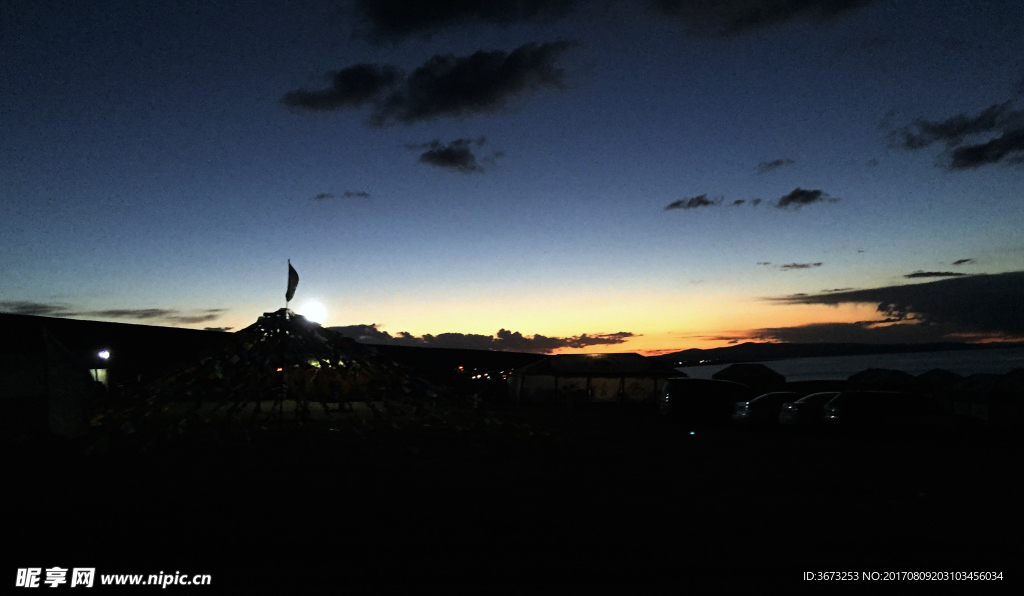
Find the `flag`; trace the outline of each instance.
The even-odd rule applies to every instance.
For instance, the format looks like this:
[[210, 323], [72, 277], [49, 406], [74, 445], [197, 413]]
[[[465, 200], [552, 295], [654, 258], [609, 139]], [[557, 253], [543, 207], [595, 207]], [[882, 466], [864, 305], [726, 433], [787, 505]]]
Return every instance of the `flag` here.
[[295, 269], [291, 265], [289, 259], [288, 264], [288, 285], [286, 295], [286, 302], [292, 299], [299, 281], [299, 277]]

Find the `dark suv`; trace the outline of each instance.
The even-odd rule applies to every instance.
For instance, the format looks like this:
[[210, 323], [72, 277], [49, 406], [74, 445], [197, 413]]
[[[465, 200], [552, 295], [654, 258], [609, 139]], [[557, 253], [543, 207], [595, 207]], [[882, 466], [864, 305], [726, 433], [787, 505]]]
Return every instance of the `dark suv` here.
[[878, 429], [885, 427], [897, 427], [904, 428], [920, 426], [926, 423], [935, 412], [936, 403], [929, 395], [923, 394], [883, 391], [847, 391], [841, 393], [826, 404], [823, 411], [822, 422], [831, 427], [841, 428]]
[[666, 381], [659, 398], [659, 410], [671, 419], [693, 424], [709, 426], [729, 423], [737, 402], [745, 402], [757, 396], [758, 392], [746, 385], [729, 381], [703, 379], [673, 378]]

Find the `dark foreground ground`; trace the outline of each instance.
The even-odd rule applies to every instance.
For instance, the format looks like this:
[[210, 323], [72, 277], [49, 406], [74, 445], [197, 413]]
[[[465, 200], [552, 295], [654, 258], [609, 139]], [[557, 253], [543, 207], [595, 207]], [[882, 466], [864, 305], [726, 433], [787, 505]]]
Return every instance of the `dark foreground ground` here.
[[[571, 587], [622, 585], [633, 593], [690, 588], [695, 593], [872, 593], [885, 588], [981, 593], [1018, 591], [1022, 534], [1021, 444], [1004, 436], [883, 437], [799, 435], [729, 428], [696, 432], [638, 411], [510, 410], [501, 414], [537, 430], [533, 437], [427, 429], [415, 436], [358, 438], [335, 433], [305, 444], [268, 442], [251, 447], [191, 445], [140, 453], [126, 449], [84, 454], [79, 443], [8, 442], [4, 447], [6, 572], [10, 576], [20, 567], [97, 567], [97, 573], [210, 573], [213, 585], [193, 592], [265, 588], [302, 593], [315, 587], [350, 594], [400, 587], [414, 594], [436, 585], [464, 587], [480, 593], [531, 593]], [[867, 572], [948, 571], [1004, 573], [1002, 582], [891, 582], [859, 580], [845, 583], [801, 580], [804, 571]]]

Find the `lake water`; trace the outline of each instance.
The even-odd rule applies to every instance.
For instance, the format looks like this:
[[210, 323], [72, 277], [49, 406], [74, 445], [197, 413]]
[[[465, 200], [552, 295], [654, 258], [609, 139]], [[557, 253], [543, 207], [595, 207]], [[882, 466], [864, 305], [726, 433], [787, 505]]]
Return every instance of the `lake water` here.
[[[842, 379], [869, 368], [884, 368], [900, 370], [915, 376], [936, 368], [946, 369], [964, 376], [979, 373], [1004, 374], [1015, 368], [1024, 368], [1024, 348], [1000, 349], [848, 356], [836, 357], [816, 357], [769, 361], [762, 361], [765, 365], [785, 376], [787, 381]], [[703, 378], [710, 379], [712, 375], [728, 366], [728, 364], [717, 365], [682, 367], [676, 368], [693, 378]]]

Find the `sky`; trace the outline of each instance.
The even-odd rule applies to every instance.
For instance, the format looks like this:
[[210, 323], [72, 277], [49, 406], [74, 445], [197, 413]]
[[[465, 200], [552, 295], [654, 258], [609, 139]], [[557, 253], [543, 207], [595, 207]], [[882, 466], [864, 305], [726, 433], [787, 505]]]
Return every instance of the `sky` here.
[[517, 2], [391, 0], [243, 2], [183, 0], [175, 3], [4, 1], [0, 15], [0, 312], [237, 331], [285, 305], [288, 259], [301, 278], [290, 308], [301, 313], [323, 308], [322, 322], [368, 342], [547, 352], [667, 352], [750, 341], [903, 343], [1024, 339], [1024, 25], [1024, 5], [1015, 0], [524, 0]]

